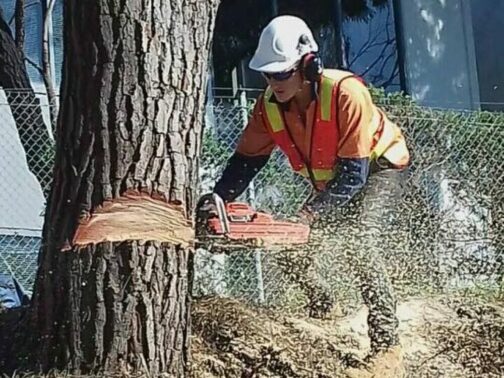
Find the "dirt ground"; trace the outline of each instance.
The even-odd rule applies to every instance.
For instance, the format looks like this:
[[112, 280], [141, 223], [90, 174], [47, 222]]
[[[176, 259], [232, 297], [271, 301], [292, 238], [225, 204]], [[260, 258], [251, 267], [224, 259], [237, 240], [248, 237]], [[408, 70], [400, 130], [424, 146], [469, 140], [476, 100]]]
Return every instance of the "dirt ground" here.
[[[336, 378], [340, 377], [359, 378], [415, 377], [426, 378], [491, 378], [504, 377], [504, 303], [486, 303], [475, 300], [440, 297], [425, 299], [409, 299], [398, 306], [402, 348], [380, 358], [374, 365], [365, 361], [369, 346], [367, 336], [366, 309], [362, 308], [350, 315], [344, 317], [335, 313], [323, 320], [305, 318], [246, 305], [236, 300], [220, 298], [210, 298], [193, 301], [192, 334], [192, 361], [191, 376], [195, 378], [257, 378], [261, 377], [318, 378]], [[55, 374], [50, 377], [73, 377]], [[37, 374], [22, 377], [39, 377]]]
[[[213, 298], [195, 302], [193, 309], [193, 377], [198, 378], [223, 377], [393, 377], [401, 376], [408, 377], [504, 377], [504, 307], [497, 304], [486, 304], [472, 300], [447, 300], [442, 298], [412, 299], [398, 305], [402, 351], [382, 359], [385, 369], [364, 363], [369, 346], [367, 338], [366, 308], [346, 317], [333, 316], [324, 320], [301, 318], [250, 307], [234, 300]], [[386, 368], [397, 364], [402, 365], [403, 369]]]

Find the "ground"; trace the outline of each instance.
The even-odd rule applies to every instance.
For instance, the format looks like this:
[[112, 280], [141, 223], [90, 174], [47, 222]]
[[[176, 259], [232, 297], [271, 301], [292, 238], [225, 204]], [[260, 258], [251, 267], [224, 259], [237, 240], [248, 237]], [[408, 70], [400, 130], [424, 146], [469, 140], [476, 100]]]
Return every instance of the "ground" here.
[[[198, 378], [225, 377], [383, 377], [391, 376], [422, 377], [504, 377], [504, 312], [501, 307], [468, 300], [458, 300], [442, 298], [412, 299], [400, 304], [398, 309], [402, 350], [383, 357], [379, 364], [371, 365], [364, 362], [368, 347], [365, 307], [352, 315], [340, 318], [336, 316], [323, 320], [306, 319], [254, 308], [232, 300], [214, 298], [199, 301], [194, 304], [193, 329], [193, 376]], [[395, 365], [402, 359], [405, 373]]]
[[[335, 313], [322, 321], [247, 305], [236, 300], [220, 298], [201, 299], [193, 301], [192, 378], [257, 378], [261, 377], [318, 378], [348, 377], [353, 378], [389, 377], [450, 378], [483, 378], [504, 377], [504, 302], [486, 303], [480, 300], [464, 298], [431, 297], [410, 299], [399, 304], [401, 349], [383, 356], [375, 364], [367, 363], [365, 358], [368, 350], [366, 319], [366, 309], [362, 308], [346, 317]], [[73, 377], [65, 374], [51, 374], [46, 377]], [[34, 375], [15, 375], [14, 378], [27, 377], [39, 377]]]

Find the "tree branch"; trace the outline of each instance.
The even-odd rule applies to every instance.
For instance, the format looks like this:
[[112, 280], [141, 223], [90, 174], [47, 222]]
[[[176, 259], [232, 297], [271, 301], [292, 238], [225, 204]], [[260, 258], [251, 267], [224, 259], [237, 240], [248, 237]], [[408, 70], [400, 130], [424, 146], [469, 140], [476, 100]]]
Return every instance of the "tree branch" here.
[[15, 40], [17, 48], [21, 51], [24, 51], [25, 31], [24, 18], [24, 14], [25, 0], [16, 0], [14, 17], [15, 19]]
[[52, 64], [51, 59], [49, 37], [49, 23], [51, 19], [53, 10], [56, 0], [49, 0], [45, 11], [43, 29], [43, 34], [42, 47], [43, 55], [42, 59], [43, 63], [43, 69], [42, 73], [46, 90], [48, 96], [49, 110], [51, 121], [52, 130], [55, 131], [58, 111], [55, 89], [51, 70]]
[[43, 75], [43, 71], [41, 67], [36, 63], [31, 60], [31, 59], [26, 56], [24, 58], [28, 64], [29, 64], [34, 68], [42, 75]]

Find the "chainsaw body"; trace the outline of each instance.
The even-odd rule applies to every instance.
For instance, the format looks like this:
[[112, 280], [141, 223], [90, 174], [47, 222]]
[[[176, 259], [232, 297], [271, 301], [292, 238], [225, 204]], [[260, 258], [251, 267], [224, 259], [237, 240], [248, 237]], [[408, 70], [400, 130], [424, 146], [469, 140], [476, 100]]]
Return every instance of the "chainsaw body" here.
[[213, 211], [203, 219], [204, 224], [197, 225], [197, 237], [201, 242], [226, 244], [230, 245], [281, 246], [286, 246], [294, 244], [303, 244], [308, 242], [310, 230], [307, 225], [286, 221], [276, 220], [272, 215], [262, 212], [255, 211], [250, 205], [242, 202], [235, 202], [225, 203], [217, 194], [207, 194], [199, 200], [199, 209], [204, 209], [210, 205]]

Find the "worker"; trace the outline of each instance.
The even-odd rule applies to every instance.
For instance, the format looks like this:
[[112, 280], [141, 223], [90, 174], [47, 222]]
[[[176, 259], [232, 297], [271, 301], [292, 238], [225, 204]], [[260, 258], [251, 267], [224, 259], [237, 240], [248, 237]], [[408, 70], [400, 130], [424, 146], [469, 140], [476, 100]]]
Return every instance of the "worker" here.
[[[396, 300], [380, 254], [382, 246], [384, 225], [392, 214], [400, 196], [401, 183], [410, 159], [403, 133], [372, 100], [370, 93], [362, 79], [345, 70], [323, 68], [314, 37], [305, 22], [297, 17], [287, 15], [274, 18], [262, 31], [257, 48], [249, 64], [250, 69], [261, 72], [268, 85], [263, 94], [257, 100], [250, 119], [239, 140], [235, 149], [213, 191], [226, 201], [232, 201], [243, 193], [251, 181], [266, 163], [276, 146], [286, 155], [293, 170], [311, 182], [315, 194], [303, 205], [302, 213], [315, 223], [324, 221], [325, 227], [331, 226], [331, 233], [341, 235], [348, 251], [347, 256], [359, 279], [362, 297], [369, 310], [368, 321], [372, 353], [398, 345], [398, 322], [396, 314]], [[327, 295], [322, 295], [326, 302], [330, 308], [331, 302]]]

